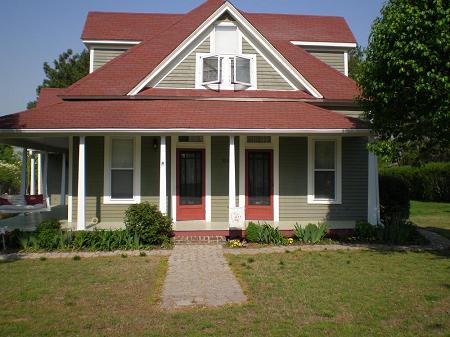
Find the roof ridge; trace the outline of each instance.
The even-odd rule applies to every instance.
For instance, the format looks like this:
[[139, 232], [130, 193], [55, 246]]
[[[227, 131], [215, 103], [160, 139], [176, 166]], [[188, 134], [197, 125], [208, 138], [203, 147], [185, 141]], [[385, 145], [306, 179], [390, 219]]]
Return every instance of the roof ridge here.
[[116, 14], [135, 15], [168, 15], [166, 16], [175, 15], [181, 16], [186, 14], [187, 13], [182, 13], [176, 12], [178, 13], [157, 12], [123, 12], [105, 11], [88, 11], [88, 15], [91, 14]]

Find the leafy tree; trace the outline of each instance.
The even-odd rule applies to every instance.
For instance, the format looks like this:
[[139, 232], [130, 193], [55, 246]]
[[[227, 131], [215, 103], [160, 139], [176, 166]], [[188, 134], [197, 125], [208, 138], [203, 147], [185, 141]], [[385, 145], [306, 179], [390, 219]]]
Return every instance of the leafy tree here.
[[20, 160], [19, 156], [16, 153], [15, 154], [12, 146], [3, 144], [0, 144], [0, 161], [8, 163], [16, 163]]
[[365, 52], [364, 48], [362, 46], [358, 45], [355, 49], [352, 49], [349, 53], [349, 62], [348, 67], [349, 73], [349, 77], [355, 80], [357, 79], [357, 77], [361, 70], [362, 64], [364, 62]]
[[381, 11], [381, 16], [374, 21], [365, 60], [357, 77], [362, 91], [360, 102], [376, 134], [378, 142], [374, 144], [373, 149], [380, 154], [384, 154], [394, 158], [405, 157], [408, 161], [417, 163], [441, 158], [448, 155], [450, 143], [450, 108], [449, 104], [450, 88], [450, 6], [448, 0], [387, 0]]
[[[46, 62], [44, 63], [43, 68], [46, 77], [43, 81], [42, 85], [39, 85], [36, 90], [37, 96], [39, 96], [40, 90], [43, 88], [64, 88], [68, 87], [89, 73], [89, 54], [87, 50], [84, 50], [80, 53], [75, 53], [75, 55], [71, 49], [68, 50], [59, 55], [58, 59], [53, 61], [53, 67]], [[27, 104], [28, 109], [32, 108], [36, 106], [36, 101], [32, 101]]]
[[21, 169], [19, 156], [15, 153], [12, 146], [8, 145], [0, 144], [0, 194], [5, 193], [12, 193], [17, 191], [20, 186], [20, 175]]

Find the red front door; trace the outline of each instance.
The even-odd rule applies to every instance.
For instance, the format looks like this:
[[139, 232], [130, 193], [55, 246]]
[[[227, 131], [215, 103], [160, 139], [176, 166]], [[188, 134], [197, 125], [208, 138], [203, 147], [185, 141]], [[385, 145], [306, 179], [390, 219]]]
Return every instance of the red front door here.
[[246, 150], [246, 220], [273, 220], [273, 150]]
[[177, 220], [205, 220], [205, 152], [201, 149], [177, 149]]

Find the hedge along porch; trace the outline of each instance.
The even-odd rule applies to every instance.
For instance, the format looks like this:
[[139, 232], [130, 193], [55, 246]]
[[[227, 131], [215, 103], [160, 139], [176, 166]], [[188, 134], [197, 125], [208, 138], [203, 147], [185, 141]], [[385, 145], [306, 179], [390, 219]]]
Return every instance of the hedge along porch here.
[[377, 197], [368, 197], [368, 193], [376, 191], [374, 179], [369, 179], [374, 164], [367, 150], [368, 137], [360, 132], [353, 134], [258, 134], [232, 135], [195, 133], [165, 136], [150, 135], [78, 136], [70, 137], [69, 156], [69, 221], [76, 229], [84, 229], [94, 222], [93, 217], [99, 220], [98, 228], [122, 227], [124, 212], [130, 204], [147, 201], [158, 205], [161, 211], [170, 215], [174, 220], [174, 229], [178, 235], [202, 233], [206, 235], [228, 235], [230, 229], [244, 229], [247, 221], [260, 221], [274, 224], [283, 230], [291, 230], [295, 223], [327, 222], [331, 229], [352, 229], [357, 221], [370, 221], [376, 207], [373, 203]]

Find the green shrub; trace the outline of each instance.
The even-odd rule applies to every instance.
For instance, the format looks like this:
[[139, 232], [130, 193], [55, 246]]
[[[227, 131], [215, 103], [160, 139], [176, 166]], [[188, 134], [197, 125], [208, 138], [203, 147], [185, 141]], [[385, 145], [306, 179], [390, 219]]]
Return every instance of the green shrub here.
[[418, 232], [416, 227], [409, 221], [398, 221], [385, 224], [381, 229], [381, 240], [383, 243], [394, 244], [418, 244], [423, 243], [423, 240]]
[[268, 224], [262, 224], [259, 233], [259, 237], [258, 241], [259, 243], [281, 245], [286, 244], [287, 240], [286, 240], [278, 229], [273, 227]]
[[39, 248], [51, 250], [57, 248], [59, 244], [61, 233], [61, 225], [58, 220], [54, 219], [50, 219], [45, 221], [38, 225], [37, 230], [37, 236], [38, 244]]
[[385, 176], [381, 176], [379, 182], [380, 204], [381, 221], [384, 225], [388, 225], [391, 223], [404, 222], [409, 218], [410, 208], [410, 201], [408, 187], [402, 179], [397, 176], [387, 175]]
[[147, 202], [131, 205], [126, 211], [124, 220], [127, 231], [134, 237], [139, 237], [143, 244], [159, 245], [170, 241], [170, 239], [173, 235], [172, 224], [172, 219], [169, 217], [161, 213], [156, 206]]
[[297, 224], [294, 227], [294, 235], [299, 241], [303, 243], [314, 244], [319, 243], [325, 236], [328, 228], [326, 224], [322, 223], [317, 225], [310, 223], [304, 227], [304, 228]]
[[365, 222], [359, 222], [356, 224], [355, 231], [355, 236], [359, 241], [368, 242], [373, 242], [378, 240], [379, 238], [379, 228], [378, 226], [374, 226], [369, 223]]
[[253, 243], [259, 242], [260, 235], [261, 229], [262, 226], [259, 224], [255, 224], [257, 223], [250, 222], [247, 227], [246, 230], [246, 240], [249, 242], [255, 242]]
[[423, 201], [450, 202], [450, 162], [444, 163], [429, 163], [420, 167], [402, 166], [400, 167], [384, 168], [380, 170], [380, 176], [395, 176], [402, 180], [406, 185], [411, 199]]

